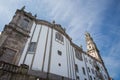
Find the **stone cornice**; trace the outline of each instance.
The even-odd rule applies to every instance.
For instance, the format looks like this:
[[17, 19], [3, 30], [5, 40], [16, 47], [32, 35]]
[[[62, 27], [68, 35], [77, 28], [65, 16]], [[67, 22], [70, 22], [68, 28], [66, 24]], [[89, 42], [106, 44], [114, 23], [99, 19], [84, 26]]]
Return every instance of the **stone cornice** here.
[[29, 37], [29, 32], [27, 31], [25, 31], [19, 27], [13, 27], [18, 25], [13, 24], [10, 24], [8, 25], [4, 25], [6, 26], [10, 26], [8, 27], [4, 27], [7, 28], [12, 28], [12, 29], [17, 31], [27, 37]]
[[37, 19], [34, 15], [33, 17], [32, 13], [24, 11], [25, 10], [21, 10], [17, 9], [16, 14], [19, 13], [24, 15], [28, 17], [32, 20], [35, 21], [36, 24], [46, 25], [47, 26], [53, 28], [65, 36], [71, 41], [72, 40], [69, 35], [65, 32], [65, 28], [64, 30], [60, 24], [51, 23], [47, 21], [39, 19]]
[[56, 24], [52, 23], [49, 22], [44, 20], [36, 19], [35, 22], [36, 24], [45, 25], [48, 27], [53, 28], [68, 38], [68, 40], [72, 41], [70, 40], [72, 40], [62, 27], [60, 24]]
[[16, 14], [19, 13], [24, 15], [28, 17], [32, 20], [35, 20], [37, 18], [31, 14], [33, 13], [29, 13], [25, 11], [17, 9], [16, 13], [15, 11]]

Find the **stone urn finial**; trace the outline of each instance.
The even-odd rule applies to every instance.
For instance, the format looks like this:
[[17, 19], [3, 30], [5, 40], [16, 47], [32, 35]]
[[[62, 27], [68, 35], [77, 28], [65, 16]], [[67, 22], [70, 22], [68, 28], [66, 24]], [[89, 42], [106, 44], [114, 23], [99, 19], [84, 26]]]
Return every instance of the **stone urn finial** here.
[[25, 7], [24, 5], [21, 9], [23, 12], [25, 8]]

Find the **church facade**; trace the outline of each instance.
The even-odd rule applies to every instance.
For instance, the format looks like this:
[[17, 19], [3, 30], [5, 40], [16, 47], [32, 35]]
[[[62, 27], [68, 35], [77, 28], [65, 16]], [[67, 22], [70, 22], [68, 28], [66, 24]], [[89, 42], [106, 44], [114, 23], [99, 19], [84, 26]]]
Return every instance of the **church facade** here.
[[85, 35], [87, 47], [87, 52], [86, 52], [80, 47], [73, 43], [72, 40], [62, 27], [61, 25], [55, 23], [55, 20], [51, 23], [47, 21], [38, 19], [30, 13], [24, 11], [24, 6], [21, 10], [17, 10], [13, 18], [9, 24], [5, 26], [5, 27], [0, 36], [0, 80], [51, 80], [109, 80], [110, 78], [106, 68], [97, 48], [97, 47], [89, 33], [86, 33]]

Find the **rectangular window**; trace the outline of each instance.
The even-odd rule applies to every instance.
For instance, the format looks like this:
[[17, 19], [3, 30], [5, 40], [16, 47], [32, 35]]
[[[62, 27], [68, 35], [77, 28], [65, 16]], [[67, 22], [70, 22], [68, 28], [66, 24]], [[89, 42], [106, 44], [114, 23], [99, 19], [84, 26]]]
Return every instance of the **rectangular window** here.
[[83, 74], [86, 75], [84, 67], [82, 67]]
[[92, 80], [92, 76], [90, 76], [90, 80]]
[[75, 68], [76, 72], [79, 72], [78, 67], [77, 63], [76, 65], [75, 63]]
[[79, 76], [76, 76], [76, 80], [80, 80]]
[[82, 53], [76, 49], [75, 50], [75, 54], [77, 59], [82, 60], [83, 60], [82, 57]]
[[89, 63], [92, 64], [91, 60], [89, 60]]
[[62, 55], [62, 52], [58, 50], [58, 55]]
[[29, 20], [25, 19], [23, 19], [20, 24], [20, 25], [22, 28], [27, 29], [28, 28]]
[[33, 53], [35, 52], [36, 46], [36, 42], [31, 42], [29, 45], [28, 52]]
[[94, 69], [91, 69], [91, 70], [94, 75]]
[[2, 58], [0, 58], [1, 62], [2, 60], [9, 63], [14, 63], [16, 61], [14, 59], [17, 51], [7, 48], [4, 48], [4, 53], [6, 53], [2, 55]]
[[107, 77], [108, 76], [104, 75], [105, 79], [107, 79]]
[[88, 66], [88, 72], [90, 72], [90, 68]]
[[63, 38], [62, 34], [61, 34], [57, 32], [56, 33], [56, 40], [63, 43], [64, 42], [64, 38]]
[[83, 80], [88, 80], [86, 78]]

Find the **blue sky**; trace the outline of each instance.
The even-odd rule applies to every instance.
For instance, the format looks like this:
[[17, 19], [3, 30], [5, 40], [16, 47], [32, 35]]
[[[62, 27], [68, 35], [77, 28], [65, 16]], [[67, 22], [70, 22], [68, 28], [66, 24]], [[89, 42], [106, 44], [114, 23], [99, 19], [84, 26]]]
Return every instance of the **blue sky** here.
[[34, 15], [35, 14], [37, 14], [37, 18], [45, 20], [52, 22], [54, 20], [58, 23], [62, 25], [62, 27], [66, 28], [66, 32], [70, 35], [74, 43], [78, 44], [76, 45], [81, 45], [82, 43], [84, 50], [85, 48], [85, 38], [84, 33], [87, 31], [91, 34], [98, 47], [100, 51], [100, 53], [104, 61], [110, 75], [112, 77], [116, 80], [119, 80], [120, 71], [119, 67], [120, 67], [120, 25], [120, 0], [0, 0], [0, 31], [2, 31], [4, 27], [4, 25], [9, 23], [13, 16], [16, 10], [16, 9], [20, 9], [21, 7], [25, 5], [26, 7], [26, 11], [30, 12]]

